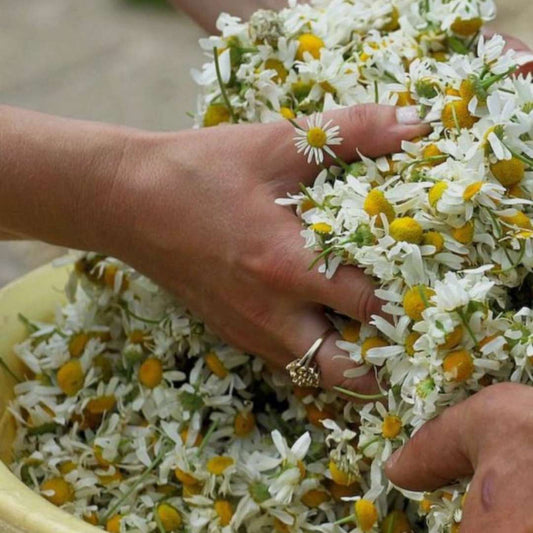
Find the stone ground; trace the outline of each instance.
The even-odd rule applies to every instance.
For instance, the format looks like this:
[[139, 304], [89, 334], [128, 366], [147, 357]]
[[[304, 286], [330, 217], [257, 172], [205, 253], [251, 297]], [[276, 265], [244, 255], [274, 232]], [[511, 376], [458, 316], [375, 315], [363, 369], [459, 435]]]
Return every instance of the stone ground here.
[[[174, 12], [161, 3], [138, 0], [92, 0], [84, 2], [77, 0], [0, 0], [0, 102], [60, 115], [103, 121], [156, 130], [173, 130], [191, 126], [186, 113], [195, 108], [195, 87], [189, 76], [190, 67], [201, 65], [202, 57], [196, 42], [204, 33], [183, 14]], [[0, 243], [0, 286], [63, 253], [60, 249], [40, 243]], [[533, 46], [533, 0], [499, 0], [500, 14], [497, 29], [516, 35]]]

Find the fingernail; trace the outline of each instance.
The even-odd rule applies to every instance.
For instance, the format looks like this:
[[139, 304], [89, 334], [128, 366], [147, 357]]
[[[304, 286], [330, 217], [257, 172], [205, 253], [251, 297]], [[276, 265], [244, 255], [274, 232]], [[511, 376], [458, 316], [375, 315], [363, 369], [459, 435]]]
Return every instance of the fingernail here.
[[393, 469], [399, 460], [403, 452], [404, 448], [404, 446], [402, 446], [402, 447], [393, 453], [391, 457], [387, 460], [386, 465], [386, 469]]
[[517, 52], [515, 56], [517, 64], [520, 66], [523, 66], [530, 63], [533, 63], [533, 53], [525, 51], [520, 51], [522, 52]]
[[405, 125], [416, 125], [422, 123], [422, 119], [420, 118], [418, 106], [408, 106], [404, 107], [398, 107], [396, 111], [397, 123]]

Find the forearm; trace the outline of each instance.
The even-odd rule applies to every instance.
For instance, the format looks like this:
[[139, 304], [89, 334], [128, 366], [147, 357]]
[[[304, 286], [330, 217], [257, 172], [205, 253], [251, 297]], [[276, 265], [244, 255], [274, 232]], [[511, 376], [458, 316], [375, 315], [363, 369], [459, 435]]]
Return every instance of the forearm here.
[[110, 210], [109, 201], [112, 193], [115, 176], [120, 166], [130, 130], [102, 124], [64, 119], [0, 105], [0, 238], [30, 238], [82, 249], [96, 249], [104, 251], [107, 231], [103, 219]]
[[227, 12], [246, 20], [258, 9], [281, 9], [287, 5], [287, 0], [170, 0], [175, 6], [181, 8], [191, 16], [198, 24], [211, 33], [216, 33], [216, 28], [215, 24], [218, 17], [221, 12]]

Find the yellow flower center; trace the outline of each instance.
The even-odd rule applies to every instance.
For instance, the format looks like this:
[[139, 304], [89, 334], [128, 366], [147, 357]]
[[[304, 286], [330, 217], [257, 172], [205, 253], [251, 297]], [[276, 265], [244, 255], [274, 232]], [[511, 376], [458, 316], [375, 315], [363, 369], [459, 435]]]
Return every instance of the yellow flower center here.
[[397, 437], [400, 433], [402, 429], [402, 421], [398, 416], [394, 415], [389, 415], [384, 418], [382, 425], [382, 434], [384, 438], [389, 439], [393, 439]]
[[318, 222], [311, 225], [310, 228], [314, 231], [319, 234], [325, 235], [331, 233], [332, 229], [332, 227], [330, 224], [322, 222]]
[[120, 526], [122, 518], [123, 517], [119, 514], [114, 515], [114, 516], [107, 520], [106, 525], [106, 530], [110, 533], [120, 533]]
[[431, 306], [430, 299], [436, 292], [432, 289], [423, 285], [419, 285], [409, 289], [406, 293], [403, 300], [403, 305], [406, 315], [410, 318], [415, 321], [421, 320], [423, 311], [428, 307]]
[[336, 89], [335, 88], [332, 84], [327, 81], [323, 81], [318, 85], [327, 93], [334, 94], [336, 93]]
[[522, 188], [519, 184], [518, 184], [511, 186], [508, 190], [508, 192], [509, 196], [519, 198], [525, 199], [526, 198], [526, 194], [525, 194], [523, 189]]
[[274, 530], [278, 533], [290, 533], [291, 527], [283, 522], [278, 518], [276, 518], [275, 517], [273, 527], [274, 525]]
[[327, 135], [323, 128], [318, 127], [314, 127], [309, 129], [307, 133], [307, 140], [309, 145], [314, 148], [322, 148], [327, 145]]
[[396, 105], [400, 107], [410, 106], [415, 104], [415, 100], [413, 99], [411, 94], [410, 91], [404, 91], [395, 93], [398, 97], [397, 100]]
[[433, 185], [429, 191], [428, 195], [428, 199], [431, 206], [435, 207], [437, 203], [442, 197], [444, 193], [448, 188], [447, 182], [443, 181], [439, 181]]
[[405, 342], [405, 350], [408, 356], [412, 357], [415, 353], [415, 349], [414, 346], [421, 335], [417, 332], [412, 332], [407, 335]]
[[100, 415], [114, 408], [116, 404], [116, 399], [114, 395], [107, 395], [91, 399], [87, 404], [85, 410], [89, 413], [95, 415]]
[[301, 500], [307, 507], [312, 508], [318, 508], [322, 504], [329, 500], [329, 494], [322, 490], [314, 489], [307, 492], [302, 496]]
[[463, 244], [468, 244], [472, 242], [474, 236], [474, 232], [475, 228], [473, 223], [469, 221], [464, 225], [458, 228], [453, 228], [451, 232], [454, 239]]
[[470, 353], [466, 349], [461, 349], [449, 353], [443, 361], [443, 369], [445, 373], [449, 375], [451, 380], [458, 382], [462, 382], [467, 380], [472, 376], [474, 369], [473, 359]]
[[468, 37], [477, 34], [483, 25], [483, 20], [479, 17], [470, 19], [466, 19], [456, 18], [451, 26], [451, 30], [458, 35], [464, 37]]
[[80, 391], [84, 383], [84, 373], [81, 365], [78, 360], [66, 362], [58, 371], [57, 374], [57, 380], [59, 388], [68, 396], [74, 396]]
[[525, 164], [515, 157], [508, 160], [502, 160], [490, 165], [491, 171], [495, 178], [505, 187], [509, 188], [521, 182], [525, 175]]
[[77, 467], [76, 463], [72, 461], [68, 461], [64, 463], [59, 467], [59, 470], [62, 475], [66, 475], [76, 469]]
[[156, 387], [161, 383], [163, 375], [163, 368], [162, 364], [160, 360], [154, 357], [150, 357], [142, 364], [139, 370], [138, 376], [141, 383], [148, 388], [152, 389]]
[[389, 229], [391, 237], [397, 241], [413, 243], [414, 244], [420, 244], [423, 237], [423, 229], [419, 222], [411, 217], [404, 217], [393, 220]]
[[466, 79], [461, 82], [459, 94], [465, 102], [469, 102], [476, 94], [476, 88], [474, 82], [470, 79]]
[[362, 344], [361, 349], [361, 355], [363, 359], [366, 359], [368, 353], [370, 349], [384, 347], [391, 345], [388, 342], [377, 336], [373, 336], [375, 337], [370, 337], [365, 340]]
[[273, 79], [276, 83], [284, 83], [288, 75], [288, 71], [286, 69], [284, 65], [281, 61], [277, 59], [272, 58], [265, 61], [265, 70], [274, 70], [278, 74], [274, 76]]
[[446, 129], [453, 129], [457, 128], [461, 129], [470, 128], [480, 119], [470, 114], [468, 107], [468, 103], [462, 99], [460, 100], [452, 101], [445, 105], [442, 114], [441, 119]]
[[199, 485], [199, 481], [191, 474], [184, 471], [178, 468], [177, 467], [174, 471], [176, 477], [184, 486], [189, 487], [193, 487]]
[[[442, 151], [441, 151], [436, 144], [428, 144], [424, 149], [422, 155], [423, 159], [435, 158], [440, 157], [444, 155]], [[432, 166], [437, 166], [444, 161], [444, 157], [441, 159], [437, 159], [431, 160], [426, 162], [427, 165]]]
[[131, 331], [128, 337], [130, 342], [133, 344], [142, 344], [145, 342], [146, 338], [145, 332], [141, 330], [135, 330]]
[[50, 495], [44, 495], [45, 498], [53, 504], [57, 506], [61, 506], [68, 502], [73, 500], [74, 495], [74, 491], [71, 485], [62, 478], [57, 476], [56, 478], [52, 478], [44, 482], [41, 486], [41, 491], [51, 491], [54, 493]]
[[235, 435], [242, 438], [248, 436], [254, 429], [256, 425], [255, 420], [254, 414], [251, 412], [241, 412], [236, 415], [234, 422], [234, 431]]
[[313, 34], [307, 33], [308, 34], [303, 34], [298, 38], [299, 46], [298, 50], [296, 55], [298, 60], [304, 61], [306, 52], [308, 53], [315, 59], [320, 59], [321, 50], [325, 45], [323, 41], [317, 36]]
[[342, 332], [342, 337], [345, 341], [354, 343], [358, 341], [360, 336], [361, 323], [357, 321], [352, 320], [343, 327]]
[[517, 227], [521, 229], [532, 229], [532, 224], [530, 218], [524, 213], [520, 211], [517, 211], [516, 214], [509, 216], [502, 216], [500, 217], [502, 221], [509, 225]]
[[215, 456], [208, 461], [206, 467], [209, 473], [216, 475], [222, 475], [227, 469], [233, 465], [235, 461], [232, 457], [226, 456]]
[[296, 116], [293, 110], [287, 107], [281, 107], [280, 109], [280, 113], [283, 118], [287, 119], [287, 120], [296, 118]]
[[373, 502], [365, 499], [359, 499], [355, 504], [355, 508], [356, 522], [363, 532], [370, 531], [376, 523], [378, 519], [378, 514], [377, 509]]
[[88, 513], [83, 515], [83, 520], [88, 523], [95, 526], [98, 526], [99, 522], [98, 515], [95, 513]]
[[229, 525], [233, 516], [234, 512], [233, 513], [233, 508], [230, 502], [226, 500], [216, 500], [214, 504], [214, 508], [219, 518], [220, 526], [225, 527]]
[[[372, 217], [384, 214], [390, 223], [395, 218], [395, 212], [394, 208], [386, 198], [383, 192], [377, 189], [372, 189], [368, 194], [364, 202], [363, 208], [368, 215]], [[379, 226], [382, 219], [378, 219], [377, 222]]]
[[206, 366], [211, 370], [211, 372], [221, 379], [227, 377], [229, 373], [223, 363], [215, 352], [211, 350], [205, 357]]
[[467, 186], [464, 191], [463, 194], [463, 198], [465, 201], [469, 201], [481, 190], [484, 183], [485, 182], [479, 181], [478, 181]]
[[157, 508], [157, 514], [162, 525], [165, 531], [169, 532], [178, 530], [182, 525], [183, 521], [180, 512], [176, 508], [171, 505], [167, 503], [161, 503]]
[[390, 14], [390, 20], [384, 25], [379, 30], [387, 32], [392, 32], [398, 30], [400, 27], [399, 21], [400, 15], [399, 11], [397, 7], [393, 6], [392, 10]]
[[450, 350], [456, 347], [462, 340], [464, 331], [462, 326], [458, 324], [453, 331], [446, 335], [444, 343], [440, 345], [440, 348], [446, 350]]
[[354, 473], [343, 470], [342, 471], [334, 461], [330, 461], [329, 465], [329, 469], [333, 482], [337, 484], [343, 486], [349, 486], [357, 481], [357, 477]]
[[422, 245], [430, 245], [435, 247], [435, 254], [441, 252], [444, 248], [444, 239], [441, 233], [434, 231], [429, 231], [423, 235]]
[[216, 126], [222, 123], [230, 122], [231, 114], [227, 107], [223, 104], [218, 103], [214, 103], [209, 105], [204, 116], [204, 127], [211, 127]]
[[71, 356], [77, 358], [81, 356], [89, 340], [89, 336], [86, 332], [82, 332], [77, 334], [72, 337], [69, 343], [69, 352]]

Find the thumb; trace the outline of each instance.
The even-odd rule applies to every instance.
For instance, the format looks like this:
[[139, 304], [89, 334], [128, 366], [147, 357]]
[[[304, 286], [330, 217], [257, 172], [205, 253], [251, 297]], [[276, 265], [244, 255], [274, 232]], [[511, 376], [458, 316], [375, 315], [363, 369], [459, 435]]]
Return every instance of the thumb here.
[[473, 474], [472, 460], [469, 456], [467, 441], [468, 436], [467, 425], [469, 400], [448, 409], [437, 418], [425, 424], [411, 439], [408, 443], [394, 453], [385, 466], [385, 473], [392, 483], [404, 489], [418, 491], [431, 491], [447, 485], [456, 480]]

